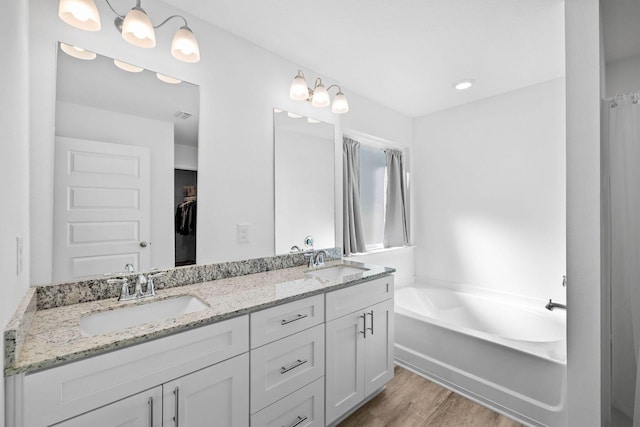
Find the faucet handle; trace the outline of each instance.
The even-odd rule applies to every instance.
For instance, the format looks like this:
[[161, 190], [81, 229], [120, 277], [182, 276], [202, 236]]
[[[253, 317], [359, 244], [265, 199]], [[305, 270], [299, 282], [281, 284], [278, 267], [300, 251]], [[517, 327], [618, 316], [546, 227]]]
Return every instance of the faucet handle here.
[[152, 274], [148, 274], [147, 279], [147, 286], [145, 292], [141, 295], [144, 297], [149, 297], [154, 296], [156, 295], [155, 290], [155, 286], [154, 279], [158, 277], [164, 276], [167, 272], [160, 272], [158, 273]]
[[128, 282], [128, 278], [119, 278], [115, 279], [108, 279], [107, 282], [109, 284], [121, 284], [121, 288], [120, 295], [118, 299], [118, 301], [122, 301], [126, 300], [131, 299], [131, 296], [129, 292]]

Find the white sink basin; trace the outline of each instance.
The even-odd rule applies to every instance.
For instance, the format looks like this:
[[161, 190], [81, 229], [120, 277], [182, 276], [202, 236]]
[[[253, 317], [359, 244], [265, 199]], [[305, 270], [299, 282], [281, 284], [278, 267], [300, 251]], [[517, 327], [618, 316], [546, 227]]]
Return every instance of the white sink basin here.
[[146, 323], [172, 318], [184, 314], [199, 311], [209, 307], [199, 299], [193, 296], [187, 295], [182, 296], [155, 301], [137, 305], [133, 305], [108, 311], [99, 312], [85, 315], [80, 320], [81, 335], [86, 336], [93, 336], [111, 332]]
[[323, 279], [342, 282], [343, 280], [349, 276], [359, 275], [364, 272], [369, 270], [366, 269], [342, 265], [338, 265], [340, 266], [331, 267], [308, 272], [307, 274], [316, 277]]

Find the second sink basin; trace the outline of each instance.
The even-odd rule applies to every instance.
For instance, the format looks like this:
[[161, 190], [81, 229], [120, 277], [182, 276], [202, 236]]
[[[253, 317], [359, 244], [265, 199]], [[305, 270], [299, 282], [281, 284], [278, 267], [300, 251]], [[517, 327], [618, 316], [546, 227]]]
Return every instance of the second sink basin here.
[[85, 336], [93, 336], [111, 332], [146, 323], [172, 318], [184, 314], [199, 311], [208, 308], [206, 304], [196, 297], [189, 295], [181, 296], [159, 300], [137, 305], [132, 305], [112, 310], [88, 314], [81, 317], [80, 322], [81, 335]]
[[323, 279], [342, 282], [347, 276], [358, 275], [364, 272], [368, 271], [368, 269], [354, 267], [350, 266], [342, 265], [311, 271], [306, 274]]

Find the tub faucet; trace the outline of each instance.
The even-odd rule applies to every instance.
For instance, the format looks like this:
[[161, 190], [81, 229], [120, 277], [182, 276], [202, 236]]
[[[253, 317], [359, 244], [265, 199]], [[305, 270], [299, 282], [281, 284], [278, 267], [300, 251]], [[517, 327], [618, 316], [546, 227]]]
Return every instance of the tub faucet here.
[[557, 303], [552, 301], [552, 299], [549, 299], [549, 301], [546, 305], [545, 308], [551, 311], [555, 308], [559, 308], [567, 310], [566, 309], [566, 305], [564, 304]]

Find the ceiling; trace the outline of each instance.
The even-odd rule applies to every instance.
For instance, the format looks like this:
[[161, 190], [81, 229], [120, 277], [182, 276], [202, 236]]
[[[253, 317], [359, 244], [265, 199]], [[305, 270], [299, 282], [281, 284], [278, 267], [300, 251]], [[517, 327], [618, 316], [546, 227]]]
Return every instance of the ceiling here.
[[[343, 86], [346, 95], [354, 92], [411, 117], [415, 117], [552, 79], [564, 76], [564, 1], [559, 0], [325, 0], [321, 2], [306, 0], [257, 1], [253, 0], [164, 0], [170, 4], [298, 64], [334, 79]], [[456, 91], [451, 84], [464, 78], [475, 78], [476, 84], [468, 91]], [[291, 78], [297, 70], [292, 68]]]
[[[58, 66], [56, 90], [57, 100], [127, 114], [174, 123], [174, 139], [178, 144], [194, 146], [198, 145], [199, 87], [189, 83], [170, 84], [160, 81], [154, 72], [147, 70], [137, 73], [133, 73], [121, 70], [114, 65], [113, 59], [100, 55], [89, 61], [73, 58], [58, 49]], [[187, 119], [174, 118], [174, 113], [181, 111], [193, 114]]]
[[640, 19], [640, 1], [636, 0], [604, 0], [600, 2], [602, 14], [605, 60], [609, 62], [640, 55], [640, 26], [637, 21]]

